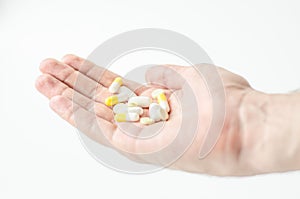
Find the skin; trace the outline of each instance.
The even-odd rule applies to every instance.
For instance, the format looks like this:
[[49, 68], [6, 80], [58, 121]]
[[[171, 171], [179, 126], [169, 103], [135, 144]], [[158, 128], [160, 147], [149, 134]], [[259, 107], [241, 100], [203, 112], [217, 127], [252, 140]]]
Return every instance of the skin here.
[[[296, 170], [300, 169], [300, 134], [299, 125], [300, 95], [296, 93], [277, 95], [271, 95], [259, 92], [251, 88], [247, 81], [243, 78], [224, 69], [217, 67], [218, 72], [223, 82], [223, 90], [213, 90], [217, 94], [225, 91], [225, 107], [226, 113], [222, 130], [219, 138], [206, 158], [199, 159], [199, 151], [210, 126], [213, 108], [211, 96], [203, 78], [191, 67], [168, 65], [154, 67], [147, 72], [146, 78], [149, 83], [146, 87], [125, 79], [123, 83], [138, 95], [145, 95], [150, 96], [154, 89], [161, 88], [165, 90], [171, 110], [168, 121], [166, 121], [163, 130], [157, 135], [149, 139], [137, 139], [138, 136], [152, 132], [154, 128], [137, 123], [138, 128], [134, 129], [125, 125], [130, 135], [123, 132], [114, 121], [111, 108], [104, 105], [105, 98], [109, 96], [108, 87], [117, 75], [75, 55], [66, 55], [62, 60], [46, 59], [40, 65], [41, 74], [36, 81], [36, 89], [50, 99], [51, 108], [62, 118], [100, 144], [113, 148], [128, 158], [138, 162], [160, 165], [175, 169], [196, 173], [202, 173], [220, 176], [240, 176]], [[194, 106], [188, 106], [184, 109], [180, 109], [178, 98], [183, 100], [189, 89], [194, 93], [198, 108], [197, 117], [187, 118], [183, 126], [188, 129], [191, 121], [199, 125], [193, 141], [186, 151], [169, 166], [163, 161], [171, 154], [164, 154], [153, 156], [144, 155], [156, 152], [171, 144], [176, 137], [182, 120], [181, 111], [191, 112]], [[209, 65], [198, 65], [203, 68], [214, 67]], [[181, 147], [176, 144], [174, 150]], [[148, 114], [146, 109], [144, 115]]]

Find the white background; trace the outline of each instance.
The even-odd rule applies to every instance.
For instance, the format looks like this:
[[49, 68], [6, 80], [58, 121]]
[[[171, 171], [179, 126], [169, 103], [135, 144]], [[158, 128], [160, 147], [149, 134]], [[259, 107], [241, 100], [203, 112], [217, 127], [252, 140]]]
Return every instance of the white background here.
[[73, 53], [85, 57], [104, 41], [112, 36], [132, 29], [149, 27], [170, 29], [184, 34], [202, 46], [217, 65], [222, 66], [247, 78], [254, 88], [267, 92], [286, 92], [300, 87], [300, 62], [299, 58], [300, 34], [300, 5], [298, 0], [261, 0], [237, 1], [232, 0], [188, 1], [161, 0], [143, 1], [94, 1], [86, 0], [81, 2], [77, 1], [0, 0], [0, 88], [1, 92], [0, 105], [1, 109], [0, 144], [0, 198], [102, 198], [223, 198], [299, 198], [300, 194], [299, 184], [300, 180], [300, 173], [296, 172], [243, 178], [221, 178], [166, 170], [148, 175], [131, 175], [115, 172], [103, 166], [96, 161], [84, 150], [74, 129], [55, 115], [48, 107], [46, 98], [40, 95], [34, 88], [34, 82], [39, 73], [38, 68], [40, 61], [48, 57], [60, 58], [67, 53]]

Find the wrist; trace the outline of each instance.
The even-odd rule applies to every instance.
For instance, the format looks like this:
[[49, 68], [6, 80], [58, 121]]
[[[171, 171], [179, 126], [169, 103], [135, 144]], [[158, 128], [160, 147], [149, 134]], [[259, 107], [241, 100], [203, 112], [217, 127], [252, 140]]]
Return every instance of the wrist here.
[[300, 169], [300, 99], [300, 95], [295, 93], [291, 94], [282, 94], [278, 95], [261, 93], [253, 90], [246, 95], [240, 108], [240, 125], [242, 136], [242, 150], [240, 156], [243, 164], [248, 168], [250, 172], [257, 173], [275, 172], [295, 170]]

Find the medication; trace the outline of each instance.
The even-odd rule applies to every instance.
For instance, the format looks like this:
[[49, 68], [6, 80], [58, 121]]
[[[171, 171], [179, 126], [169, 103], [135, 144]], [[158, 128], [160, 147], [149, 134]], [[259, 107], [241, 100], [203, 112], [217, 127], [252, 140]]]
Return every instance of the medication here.
[[160, 93], [157, 97], [157, 100], [162, 109], [163, 109], [167, 112], [171, 111], [170, 110], [168, 102], [164, 93]]
[[136, 103], [130, 102], [132, 103], [127, 103], [127, 106], [130, 107], [136, 107], [138, 105]]
[[164, 122], [165, 121], [169, 119], [169, 117], [168, 113], [165, 109], [161, 108], [161, 118]]
[[143, 117], [141, 118], [140, 119], [140, 123], [146, 125], [150, 125], [154, 123], [155, 121], [152, 119], [148, 117]]
[[[170, 109], [165, 93], [163, 89], [158, 89], [154, 90], [151, 94], [152, 98], [148, 97], [146, 96], [137, 96], [132, 90], [125, 86], [123, 86], [122, 78], [117, 77], [108, 88], [109, 92], [115, 95], [110, 96], [105, 99], [105, 103], [107, 106], [114, 107], [112, 108], [114, 115], [114, 120], [117, 122], [135, 122], [139, 121], [142, 125], [150, 125], [160, 121], [166, 121], [169, 117], [168, 113]], [[139, 118], [144, 114], [144, 108], [149, 108], [148, 116]], [[158, 103], [152, 103], [152, 99], [156, 99]]]
[[154, 90], [151, 94], [152, 98], [155, 99], [157, 98], [159, 94], [164, 93], [164, 90], [160, 89], [158, 89]]
[[105, 99], [105, 104], [108, 106], [114, 106], [114, 105], [122, 102], [126, 102], [128, 99], [128, 97], [126, 93], [119, 93], [121, 94], [111, 96]]
[[135, 97], [131, 97], [128, 102], [128, 103], [132, 105], [133, 104], [137, 105], [135, 106], [145, 107], [149, 107], [149, 106], [151, 102], [151, 98], [150, 98], [146, 96], [137, 96]]
[[170, 109], [167, 99], [163, 90], [161, 89], [158, 89], [154, 90], [151, 94], [151, 96], [155, 99], [157, 99], [159, 105], [165, 110], [167, 111], [165, 112], [169, 112], [170, 110]]
[[105, 104], [108, 106], [112, 106], [121, 102], [123, 102], [127, 101], [129, 97], [134, 96], [136, 96], [136, 94], [131, 90], [127, 87], [125, 86], [121, 86], [118, 90], [119, 95], [114, 95], [109, 97], [105, 100]]
[[140, 115], [142, 115], [144, 111], [143, 112], [143, 108], [139, 107], [128, 107], [127, 112], [130, 113], [136, 113]]
[[125, 113], [129, 112], [127, 113], [137, 113], [138, 115], [142, 115], [143, 113], [143, 109], [140, 107], [130, 107], [126, 104], [122, 103], [118, 103], [120, 104], [116, 104], [113, 108], [113, 112], [116, 114]]
[[123, 103], [118, 103], [120, 104], [116, 104], [113, 108], [113, 112], [116, 114], [122, 113], [126, 113], [128, 108], [128, 106], [127, 105]]
[[114, 116], [115, 121], [120, 122], [134, 122], [139, 120], [139, 115], [136, 113], [119, 113]]
[[164, 121], [168, 119], [168, 113], [162, 108], [161, 107], [159, 104], [155, 103], [151, 103], [149, 107], [149, 114], [150, 118], [154, 120], [156, 122], [163, 120]]
[[115, 78], [111, 85], [110, 85], [108, 90], [109, 90], [110, 93], [117, 93], [120, 87], [120, 85], [121, 87], [123, 83], [122, 78], [118, 77], [116, 78]]
[[121, 86], [118, 91], [118, 93], [123, 93], [127, 95], [129, 96], [127, 97], [132, 97], [137, 96], [132, 90], [125, 86]]
[[157, 103], [151, 103], [149, 107], [149, 114], [150, 118], [156, 122], [161, 120], [161, 116], [160, 111], [161, 108], [160, 107]]

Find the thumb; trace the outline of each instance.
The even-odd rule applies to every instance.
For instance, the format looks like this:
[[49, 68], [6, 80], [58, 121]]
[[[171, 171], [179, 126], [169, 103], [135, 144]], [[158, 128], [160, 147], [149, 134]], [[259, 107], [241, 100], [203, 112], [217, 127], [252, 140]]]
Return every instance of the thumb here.
[[183, 72], [185, 68], [186, 67], [167, 65], [157, 65], [159, 66], [154, 66], [150, 68], [146, 71], [145, 77], [148, 84], [152, 84], [160, 86], [166, 88], [174, 90], [182, 88], [186, 81], [183, 75]]

